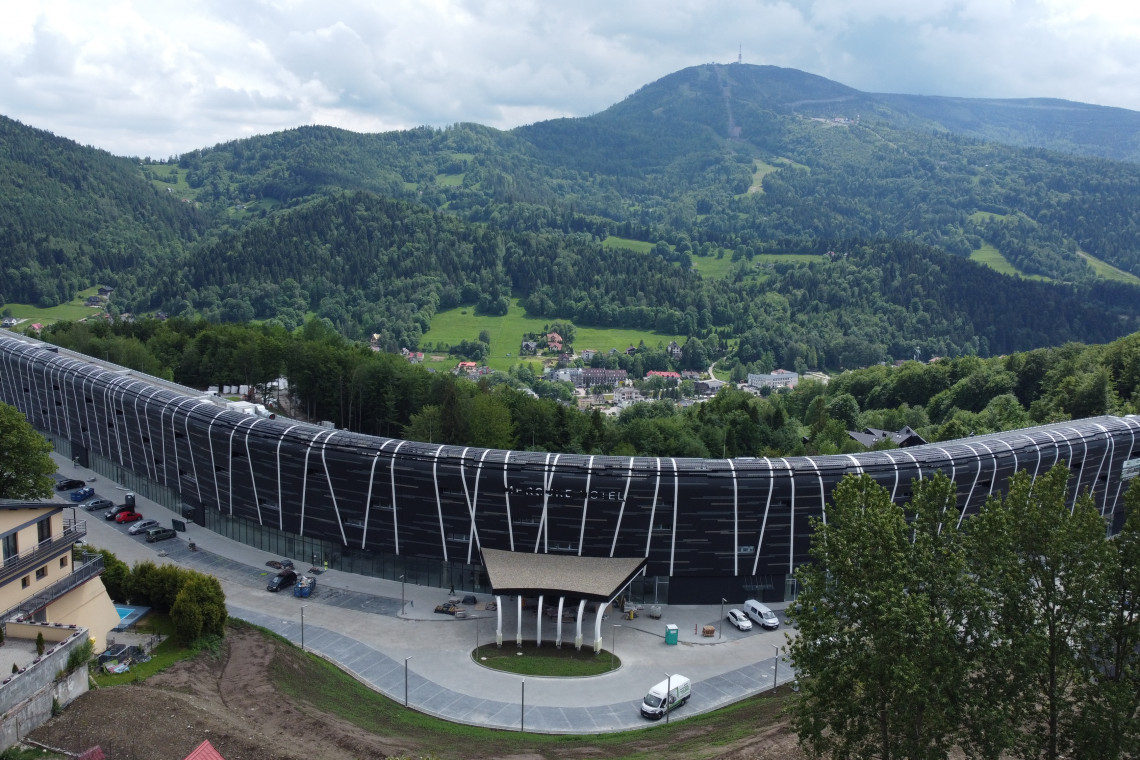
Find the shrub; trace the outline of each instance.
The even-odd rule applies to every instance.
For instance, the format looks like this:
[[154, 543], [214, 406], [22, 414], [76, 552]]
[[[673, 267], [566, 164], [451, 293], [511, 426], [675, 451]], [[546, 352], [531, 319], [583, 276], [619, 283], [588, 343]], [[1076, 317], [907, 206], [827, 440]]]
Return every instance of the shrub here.
[[91, 658], [93, 654], [93, 644], [90, 639], [86, 639], [83, 643], [71, 650], [68, 657], [66, 668], [66, 672], [70, 673], [88, 662]]
[[39, 656], [43, 656], [45, 649], [45, 640], [42, 631], [37, 633], [35, 644], [38, 657]]

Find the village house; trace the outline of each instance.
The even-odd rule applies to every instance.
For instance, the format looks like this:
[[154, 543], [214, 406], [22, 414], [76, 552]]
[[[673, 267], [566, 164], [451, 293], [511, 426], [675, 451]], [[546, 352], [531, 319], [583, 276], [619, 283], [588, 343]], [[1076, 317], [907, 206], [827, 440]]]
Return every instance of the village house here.
[[674, 361], [680, 360], [682, 353], [682, 347], [675, 341], [671, 341], [668, 345], [666, 350], [670, 356]]
[[640, 402], [645, 400], [641, 393], [637, 389], [630, 386], [623, 386], [615, 389], [613, 396], [615, 406], [624, 408], [634, 403]]
[[663, 371], [651, 370], [646, 373], [646, 379], [659, 378], [670, 380], [675, 384], [679, 383], [681, 378], [677, 372], [671, 371]]
[[593, 349], [583, 349], [580, 354], [581, 359], [587, 362], [592, 361], [598, 352]]

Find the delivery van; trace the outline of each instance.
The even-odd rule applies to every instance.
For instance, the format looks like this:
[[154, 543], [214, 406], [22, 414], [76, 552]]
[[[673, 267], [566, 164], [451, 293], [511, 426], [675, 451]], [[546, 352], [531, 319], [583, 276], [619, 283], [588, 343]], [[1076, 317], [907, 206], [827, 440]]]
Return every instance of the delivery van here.
[[778, 617], [765, 605], [755, 600], [748, 600], [744, 602], [744, 611], [753, 621], [766, 629], [773, 630], [777, 629], [780, 625]]
[[691, 682], [689, 678], [678, 674], [673, 674], [670, 678], [655, 685], [644, 697], [640, 710], [644, 717], [656, 720], [665, 715], [667, 711], [671, 711], [687, 702], [691, 693]]

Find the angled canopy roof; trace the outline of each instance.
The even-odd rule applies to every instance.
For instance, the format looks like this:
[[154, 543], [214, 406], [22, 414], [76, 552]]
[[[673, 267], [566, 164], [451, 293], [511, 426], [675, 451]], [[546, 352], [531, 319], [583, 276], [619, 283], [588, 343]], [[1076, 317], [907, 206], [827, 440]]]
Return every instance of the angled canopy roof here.
[[483, 548], [482, 552], [483, 560], [494, 594], [536, 596], [540, 594], [572, 597], [607, 602], [614, 598], [622, 588], [640, 572], [648, 561], [644, 558], [601, 558], [505, 551]]

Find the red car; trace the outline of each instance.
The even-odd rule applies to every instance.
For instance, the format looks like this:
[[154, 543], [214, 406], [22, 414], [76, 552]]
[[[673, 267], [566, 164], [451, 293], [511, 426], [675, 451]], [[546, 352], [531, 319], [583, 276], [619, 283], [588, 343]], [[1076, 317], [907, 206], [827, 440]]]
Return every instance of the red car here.
[[144, 516], [137, 512], [128, 510], [119, 513], [114, 518], [117, 523], [123, 524], [135, 521], [140, 519]]

